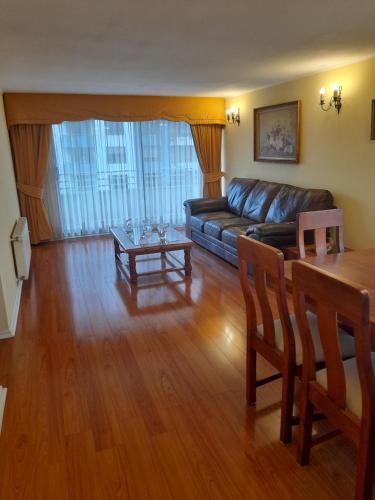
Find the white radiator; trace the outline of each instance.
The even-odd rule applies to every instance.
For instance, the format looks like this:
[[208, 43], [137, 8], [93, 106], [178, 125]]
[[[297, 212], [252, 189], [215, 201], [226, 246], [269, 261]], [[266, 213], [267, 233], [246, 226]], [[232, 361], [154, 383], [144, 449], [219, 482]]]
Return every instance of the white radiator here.
[[30, 263], [31, 259], [31, 249], [28, 226], [26, 217], [21, 217], [17, 222], [11, 237], [13, 248], [16, 271], [17, 278], [21, 280], [27, 280], [29, 276]]

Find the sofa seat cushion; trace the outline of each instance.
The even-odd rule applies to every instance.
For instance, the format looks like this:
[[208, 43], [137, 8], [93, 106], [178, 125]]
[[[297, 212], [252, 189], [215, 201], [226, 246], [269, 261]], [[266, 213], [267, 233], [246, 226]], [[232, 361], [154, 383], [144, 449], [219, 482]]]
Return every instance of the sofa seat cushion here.
[[215, 212], [210, 212], [202, 213], [195, 215], [191, 216], [191, 225], [193, 229], [203, 232], [203, 227], [205, 222], [212, 219], [219, 220], [236, 218], [236, 215], [230, 212], [226, 211], [217, 211]]
[[239, 226], [245, 226], [247, 227], [254, 222], [244, 217], [238, 217], [234, 218], [217, 220], [211, 220], [204, 223], [203, 232], [217, 239], [221, 239], [221, 235], [223, 230], [230, 227]]
[[[346, 390], [346, 406], [353, 414], [360, 418], [362, 415], [362, 393], [356, 358], [352, 358], [343, 362], [345, 374]], [[316, 371], [316, 379], [319, 384], [323, 386], [326, 391], [328, 387], [327, 382], [327, 369]], [[371, 353], [371, 360], [374, 373], [375, 371], [375, 353]]]
[[259, 181], [250, 192], [243, 206], [242, 216], [247, 217], [259, 223], [264, 222], [266, 215], [273, 200], [284, 184], [264, 181]]
[[222, 242], [234, 248], [236, 248], [238, 236], [242, 235], [246, 235], [246, 232], [249, 226], [248, 225], [245, 225], [241, 226], [236, 226], [225, 229], [222, 232], [221, 238]]
[[[321, 362], [325, 360], [324, 352], [321, 342], [317, 324], [317, 318], [315, 314], [308, 312], [307, 317], [309, 324], [312, 339], [314, 347], [316, 361]], [[339, 339], [342, 357], [347, 358], [355, 355], [355, 350], [354, 339], [350, 334], [339, 328]], [[290, 315], [290, 319], [295, 336], [296, 362], [297, 365], [302, 365], [303, 357], [301, 339], [299, 333], [296, 319], [294, 315]], [[283, 340], [282, 327], [280, 319], [274, 320], [275, 334], [275, 343], [277, 348], [282, 352], [284, 343]], [[263, 337], [263, 325], [258, 325], [257, 332], [260, 337]]]
[[235, 214], [235, 215], [240, 216], [242, 212], [244, 205], [248, 195], [257, 183], [258, 181], [254, 179], [240, 178], [233, 178], [229, 184], [227, 188], [227, 201], [229, 210]]

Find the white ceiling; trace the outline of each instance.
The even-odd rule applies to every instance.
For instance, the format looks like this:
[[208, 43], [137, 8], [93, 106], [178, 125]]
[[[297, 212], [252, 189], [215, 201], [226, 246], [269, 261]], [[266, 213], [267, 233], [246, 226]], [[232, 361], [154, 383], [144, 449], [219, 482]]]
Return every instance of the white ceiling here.
[[0, 87], [5, 91], [64, 92], [170, 95], [202, 95], [225, 96], [287, 80], [339, 66], [375, 55], [375, 0], [130, 0], [0, 0]]

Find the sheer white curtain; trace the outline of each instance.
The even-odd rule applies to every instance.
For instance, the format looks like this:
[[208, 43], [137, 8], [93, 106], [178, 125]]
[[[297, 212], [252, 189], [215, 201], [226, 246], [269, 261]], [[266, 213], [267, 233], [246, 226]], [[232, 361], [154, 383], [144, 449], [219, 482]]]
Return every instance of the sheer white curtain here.
[[146, 218], [158, 219], [162, 217], [166, 221], [179, 225], [184, 223], [183, 201], [189, 198], [200, 197], [202, 187], [202, 178], [189, 126], [183, 122], [156, 121], [132, 123], [107, 122], [99, 120], [90, 120], [82, 122], [66, 122], [52, 127], [52, 140], [49, 169], [45, 194], [45, 203], [55, 238], [108, 232], [110, 226], [123, 224], [126, 219], [131, 217], [137, 224]]

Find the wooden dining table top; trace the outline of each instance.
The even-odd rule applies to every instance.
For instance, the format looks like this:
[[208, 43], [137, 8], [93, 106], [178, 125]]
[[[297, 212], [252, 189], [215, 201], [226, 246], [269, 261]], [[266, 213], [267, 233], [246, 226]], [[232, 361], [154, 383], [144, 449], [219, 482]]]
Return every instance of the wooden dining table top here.
[[[316, 267], [325, 271], [340, 279], [349, 280], [367, 289], [370, 295], [370, 319], [373, 329], [375, 325], [375, 248], [365, 250], [351, 251], [323, 256], [310, 256], [300, 260], [310, 263]], [[284, 273], [287, 287], [290, 291], [292, 288], [292, 264], [296, 260], [290, 260], [284, 262]]]

